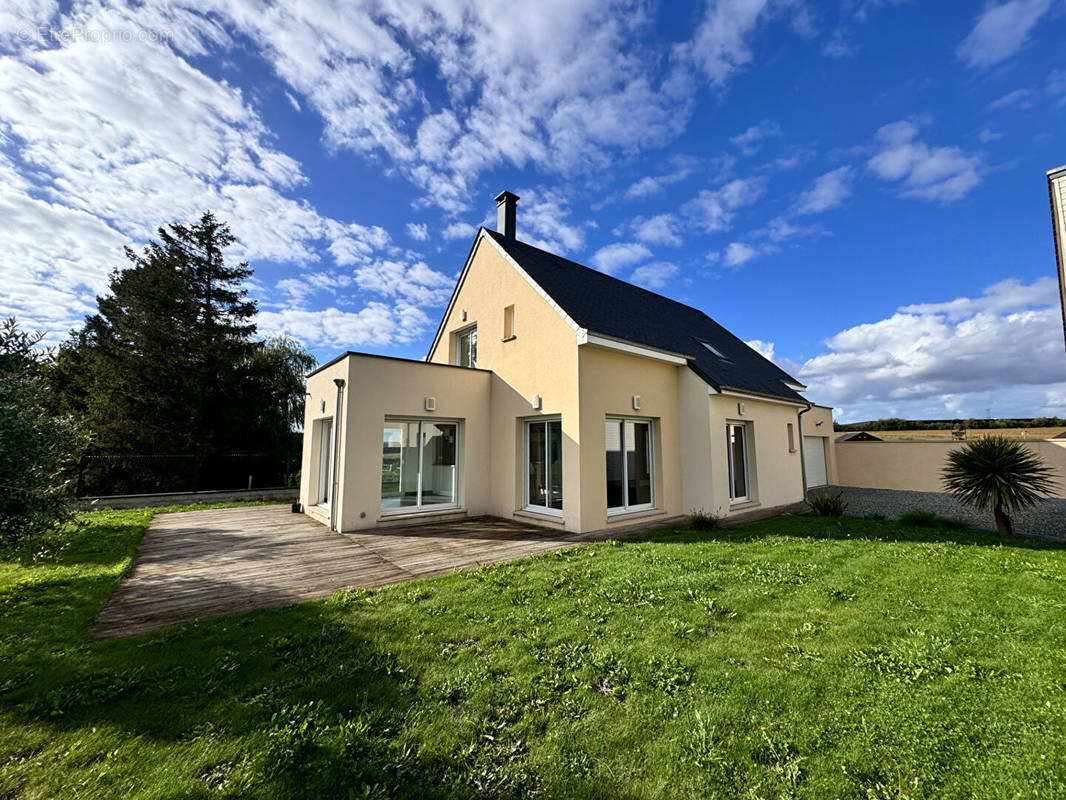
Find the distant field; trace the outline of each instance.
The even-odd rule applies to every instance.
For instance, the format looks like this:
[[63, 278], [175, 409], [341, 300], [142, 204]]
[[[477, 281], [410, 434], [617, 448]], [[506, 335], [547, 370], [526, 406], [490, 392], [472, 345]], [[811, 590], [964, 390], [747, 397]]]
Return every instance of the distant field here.
[[[967, 429], [967, 439], [973, 439], [988, 435], [1001, 435], [1021, 439], [1047, 439], [1052, 438], [1066, 431], [1064, 427], [1049, 427], [1045, 428], [1014, 428], [992, 429]], [[872, 434], [887, 440], [899, 441], [950, 440], [952, 436], [952, 430], [930, 430], [871, 431]]]

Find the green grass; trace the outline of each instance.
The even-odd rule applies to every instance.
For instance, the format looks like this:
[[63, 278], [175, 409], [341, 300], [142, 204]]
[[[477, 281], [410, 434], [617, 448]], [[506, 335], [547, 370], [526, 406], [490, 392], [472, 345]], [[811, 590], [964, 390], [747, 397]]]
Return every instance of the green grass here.
[[119, 641], [90, 641], [90, 622], [129, 563], [151, 511], [91, 512], [64, 549], [51, 537], [37, 561], [9, 556], [0, 565], [0, 798], [394, 797], [829, 798], [1052, 798], [1066, 793], [1066, 551], [1041, 541], [1004, 544], [984, 533], [903, 526], [886, 521], [792, 517], [712, 532], [666, 532], [638, 540], [590, 546], [432, 580], [339, 595], [331, 600], [203, 622]]

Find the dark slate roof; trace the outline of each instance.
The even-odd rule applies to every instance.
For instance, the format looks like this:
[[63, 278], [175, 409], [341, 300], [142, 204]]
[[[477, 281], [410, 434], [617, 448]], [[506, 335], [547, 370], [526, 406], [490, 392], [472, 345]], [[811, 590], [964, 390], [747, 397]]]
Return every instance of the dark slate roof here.
[[[716, 389], [729, 389], [803, 402], [804, 398], [783, 383], [800, 383], [699, 310], [672, 300], [517, 240], [508, 240], [496, 231], [485, 230], [574, 321], [589, 332], [687, 356], [690, 368]], [[713, 346], [725, 357], [720, 358], [705, 347], [703, 342]]]

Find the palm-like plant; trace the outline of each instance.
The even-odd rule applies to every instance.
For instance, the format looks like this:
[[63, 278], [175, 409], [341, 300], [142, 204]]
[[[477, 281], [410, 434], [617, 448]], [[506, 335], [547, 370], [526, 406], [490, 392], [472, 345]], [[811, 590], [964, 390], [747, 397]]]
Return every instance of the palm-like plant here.
[[1056, 483], [1051, 477], [1052, 470], [1033, 452], [1019, 441], [1002, 436], [989, 436], [972, 441], [948, 455], [948, 464], [943, 471], [943, 486], [962, 502], [981, 510], [992, 508], [999, 533], [1005, 536], [1014, 534], [1013, 524], [1008, 513], [1034, 505], [1039, 498], [1050, 495]]

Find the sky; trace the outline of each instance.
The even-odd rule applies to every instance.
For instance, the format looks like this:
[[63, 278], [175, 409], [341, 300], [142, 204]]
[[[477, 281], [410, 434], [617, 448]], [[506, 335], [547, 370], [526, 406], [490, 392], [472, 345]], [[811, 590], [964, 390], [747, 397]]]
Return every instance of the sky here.
[[610, 0], [330, 2], [260, 3], [249, 0], [144, 0], [138, 3], [5, 0], [0, 10], [0, 311], [60, 342], [91, 311], [128, 246], [141, 247], [161, 224], [194, 219], [210, 208], [238, 237], [230, 258], [250, 261], [261, 335], [293, 335], [324, 361], [345, 350], [424, 358], [478, 225], [495, 226], [494, 195], [506, 188], [518, 194], [518, 238], [700, 308], [809, 386], [808, 398], [836, 409], [837, 420], [1066, 415], [1066, 369], [1045, 172], [1066, 162], [1066, 0], [994, 0], [988, 3], [885, 0], [718, 0], [662, 3]]

